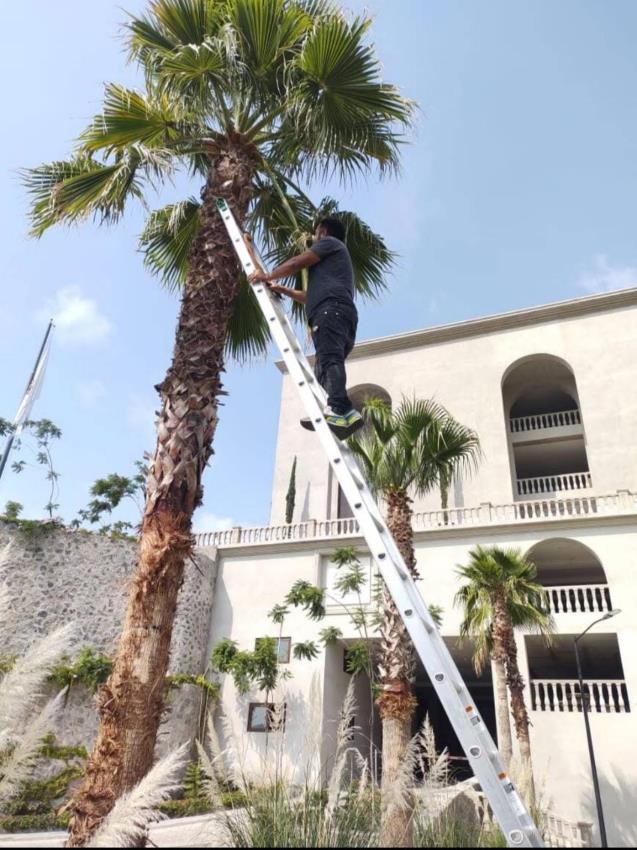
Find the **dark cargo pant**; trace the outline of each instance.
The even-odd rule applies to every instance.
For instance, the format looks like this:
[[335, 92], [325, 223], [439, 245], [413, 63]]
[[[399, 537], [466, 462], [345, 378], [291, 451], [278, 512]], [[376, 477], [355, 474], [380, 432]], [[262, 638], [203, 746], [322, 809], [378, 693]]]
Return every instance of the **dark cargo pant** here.
[[354, 347], [358, 320], [357, 312], [354, 307], [342, 302], [330, 300], [321, 305], [312, 317], [311, 324], [312, 338], [316, 351], [315, 376], [328, 395], [328, 403], [333, 412], [340, 415], [347, 413], [353, 408], [346, 389], [346, 380], [345, 361]]

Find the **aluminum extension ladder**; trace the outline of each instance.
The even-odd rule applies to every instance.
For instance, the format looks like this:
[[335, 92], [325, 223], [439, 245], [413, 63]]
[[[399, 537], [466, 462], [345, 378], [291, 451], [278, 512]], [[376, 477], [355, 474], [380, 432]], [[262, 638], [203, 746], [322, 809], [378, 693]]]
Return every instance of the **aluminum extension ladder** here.
[[[357, 520], [372, 557], [400, 613], [414, 645], [467, 757], [510, 847], [543, 847], [544, 843], [517, 790], [506, 773], [498, 751], [448, 650], [388, 529], [354, 455], [344, 442], [337, 439], [324, 419], [325, 393], [318, 383], [285, 311], [266, 285], [260, 283], [253, 286], [254, 293], [284, 360], [333, 470]], [[248, 276], [256, 270], [252, 251], [248, 247], [226, 200], [218, 199], [217, 206], [244, 271]]]

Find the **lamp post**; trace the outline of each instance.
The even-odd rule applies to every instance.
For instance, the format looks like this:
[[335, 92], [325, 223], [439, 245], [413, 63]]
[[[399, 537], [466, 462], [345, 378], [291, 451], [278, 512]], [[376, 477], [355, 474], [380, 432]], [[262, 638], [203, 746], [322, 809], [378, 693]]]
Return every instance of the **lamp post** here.
[[620, 609], [614, 609], [592, 623], [587, 629], [574, 639], [574, 645], [580, 691], [580, 696], [586, 731], [591, 768], [602, 847], [607, 848], [608, 844], [600, 789], [588, 712], [589, 700], [585, 694], [581, 662], [578, 644], [581, 639], [596, 625], [621, 613]]

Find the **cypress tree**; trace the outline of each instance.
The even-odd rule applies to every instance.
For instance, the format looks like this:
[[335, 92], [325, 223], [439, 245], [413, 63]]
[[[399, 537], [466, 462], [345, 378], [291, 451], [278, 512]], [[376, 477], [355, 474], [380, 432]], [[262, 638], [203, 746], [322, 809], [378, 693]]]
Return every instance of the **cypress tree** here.
[[296, 471], [297, 459], [295, 455], [291, 471], [289, 484], [286, 496], [286, 507], [285, 520], [288, 525], [292, 522], [295, 507], [296, 489]]

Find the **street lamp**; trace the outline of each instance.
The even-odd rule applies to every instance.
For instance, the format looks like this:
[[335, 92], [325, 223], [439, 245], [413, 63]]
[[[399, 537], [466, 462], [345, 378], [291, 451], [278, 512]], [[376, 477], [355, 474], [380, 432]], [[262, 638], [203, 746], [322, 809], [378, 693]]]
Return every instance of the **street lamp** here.
[[588, 711], [589, 700], [586, 696], [584, 690], [584, 684], [578, 643], [594, 626], [621, 613], [620, 609], [614, 609], [593, 622], [587, 629], [574, 639], [574, 645], [582, 706], [587, 738], [595, 796], [598, 819], [602, 847], [607, 848], [608, 844], [598, 777]]

